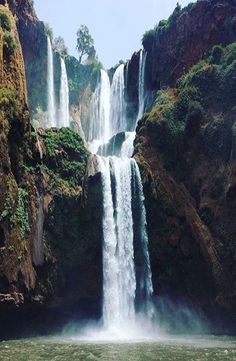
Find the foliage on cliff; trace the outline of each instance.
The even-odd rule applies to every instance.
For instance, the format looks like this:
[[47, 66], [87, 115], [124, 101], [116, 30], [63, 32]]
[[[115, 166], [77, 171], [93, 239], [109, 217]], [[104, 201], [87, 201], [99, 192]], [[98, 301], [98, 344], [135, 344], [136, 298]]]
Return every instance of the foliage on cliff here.
[[[186, 75], [179, 79], [177, 88], [164, 90], [158, 92], [155, 104], [150, 114], [146, 115], [146, 121], [151, 128], [153, 124], [152, 141], [165, 158], [167, 169], [171, 171], [176, 171], [179, 166], [179, 162], [183, 161], [183, 153], [188, 152], [188, 141], [199, 133], [204, 140], [203, 144], [205, 155], [209, 157], [213, 154], [219, 156], [224, 160], [228, 160], [230, 156], [231, 145], [226, 142], [232, 131], [232, 121], [227, 123], [228, 117], [232, 118], [235, 113], [236, 104], [234, 95], [236, 91], [236, 44], [234, 43], [227, 47], [215, 46], [212, 51], [209, 57], [195, 65]], [[184, 167], [188, 167], [186, 159]], [[222, 115], [227, 114], [227, 119]], [[210, 123], [211, 129], [208, 128]]]
[[86, 170], [87, 159], [89, 154], [84, 145], [83, 141], [79, 135], [68, 128], [63, 128], [59, 130], [53, 130], [49, 129], [42, 133], [41, 131], [40, 136], [45, 148], [45, 155], [43, 161], [44, 170], [49, 174], [49, 181], [47, 191], [52, 194], [61, 193], [68, 193], [75, 192], [78, 187], [78, 194], [80, 194], [82, 189], [81, 187], [83, 183]]
[[[235, 195], [235, 133], [236, 99], [234, 95], [236, 91], [236, 42], [226, 47], [215, 46], [206, 57], [195, 65], [183, 76], [178, 80], [176, 88], [170, 88], [158, 92], [153, 109], [139, 122], [135, 144], [136, 155], [141, 167], [145, 190], [152, 259], [155, 279], [159, 279], [155, 288], [164, 292], [177, 293], [181, 297], [189, 297], [203, 303], [211, 298], [217, 304], [231, 305], [235, 303], [236, 285], [233, 280], [236, 274], [235, 260], [236, 238], [235, 240], [236, 229], [234, 218], [236, 204]], [[227, 288], [227, 280], [232, 287]]]
[[[32, 152], [33, 146], [30, 141], [29, 113], [26, 104], [26, 90], [23, 58], [14, 19], [8, 8], [0, 5], [0, 16], [3, 21], [0, 30], [0, 125], [0, 173], [1, 177], [0, 186], [0, 257], [1, 261], [0, 270], [0, 285], [2, 292], [7, 291], [13, 291], [20, 278], [22, 278], [21, 285], [16, 289], [20, 292], [22, 288], [29, 289], [35, 285], [35, 276], [31, 260], [31, 242], [33, 231], [32, 224], [33, 226], [34, 209], [29, 198], [31, 196], [33, 202], [34, 196], [33, 185], [26, 173], [21, 167], [22, 163], [30, 161], [32, 157]], [[15, 303], [19, 301], [16, 296]]]
[[226, 45], [236, 41], [236, 4], [235, 0], [205, 0], [192, 3], [182, 9], [178, 4], [173, 13], [168, 20], [163, 20], [156, 26], [152, 29], [146, 32], [143, 37], [143, 44], [144, 48], [147, 52], [147, 70], [146, 77], [148, 89], [153, 90], [160, 89], [167, 86], [174, 86], [177, 79], [186, 73], [186, 71], [198, 61], [215, 45], [221, 44]]

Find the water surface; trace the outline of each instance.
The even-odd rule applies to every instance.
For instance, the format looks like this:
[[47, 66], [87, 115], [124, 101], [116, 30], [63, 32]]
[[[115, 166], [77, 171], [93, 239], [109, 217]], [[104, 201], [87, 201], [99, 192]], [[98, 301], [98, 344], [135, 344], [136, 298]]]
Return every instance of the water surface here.
[[212, 361], [225, 360], [236, 361], [236, 338], [221, 337], [217, 338], [213, 337], [192, 339], [188, 338], [168, 339], [155, 342], [141, 342], [123, 343], [115, 342], [111, 343], [101, 342], [100, 343], [92, 342], [88, 343], [79, 341], [74, 341], [64, 338], [40, 338], [1, 342], [0, 345], [0, 360], [9, 361], [36, 361], [40, 360], [61, 361], [75, 361], [99, 360], [106, 361], [159, 361], [157, 360], [166, 361]]

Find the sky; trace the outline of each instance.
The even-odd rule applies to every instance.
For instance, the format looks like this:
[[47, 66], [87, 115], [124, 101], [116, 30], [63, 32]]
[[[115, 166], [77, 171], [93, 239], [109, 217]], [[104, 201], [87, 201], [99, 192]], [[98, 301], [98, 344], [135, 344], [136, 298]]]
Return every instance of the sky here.
[[[54, 37], [61, 36], [63, 37], [71, 55], [77, 56], [76, 49], [76, 33], [81, 24], [87, 25], [94, 40], [97, 53], [100, 60], [105, 68], [110, 68], [122, 60], [130, 59], [133, 52], [138, 50], [142, 47], [141, 40], [144, 33], [158, 24], [160, 20], [168, 18], [171, 14], [176, 6], [177, 0], [68, 0], [64, 1], [60, 0], [34, 0], [36, 12], [40, 20], [48, 23], [52, 28], [54, 33]], [[191, 0], [179, 0], [179, 3], [182, 7], [188, 4]]]

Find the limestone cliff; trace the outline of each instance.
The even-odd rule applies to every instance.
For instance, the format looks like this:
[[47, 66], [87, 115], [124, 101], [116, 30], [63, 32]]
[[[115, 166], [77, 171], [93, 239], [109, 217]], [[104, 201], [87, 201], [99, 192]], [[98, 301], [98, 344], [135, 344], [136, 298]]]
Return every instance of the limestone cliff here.
[[204, 56], [213, 46], [219, 44], [226, 45], [236, 40], [236, 20], [235, 16], [236, 10], [236, 0], [200, 0], [194, 3], [191, 3], [183, 9], [178, 5], [173, 13], [168, 20], [161, 21], [158, 26], [144, 34], [143, 39], [143, 44], [144, 48], [147, 52], [147, 86], [149, 90], [154, 90], [169, 86], [174, 86], [177, 79], [188, 71], [188, 69]]
[[234, 43], [227, 47], [215, 46], [207, 59], [198, 63], [179, 79], [177, 88], [169, 88], [158, 93], [154, 107], [139, 123], [135, 143], [135, 155], [141, 166], [145, 191], [154, 283], [156, 293], [166, 293], [173, 297], [189, 299], [195, 304], [200, 304], [208, 310], [214, 305], [220, 305], [232, 311], [236, 301], [235, 275], [235, 237], [236, 231], [234, 219], [235, 211], [235, 115], [236, 68], [235, 58], [236, 52], [236, 44]]
[[[0, 268], [1, 274], [1, 293], [8, 292], [13, 294], [12, 298], [17, 303], [22, 301], [23, 297], [18, 297], [16, 293], [34, 287], [35, 281], [35, 274], [31, 260], [31, 240], [33, 229], [34, 215], [35, 215], [33, 203], [34, 192], [33, 185], [29, 178], [25, 177], [25, 172], [21, 167], [24, 159], [30, 159], [32, 150], [28, 143], [30, 135], [29, 113], [27, 108], [26, 99], [26, 89], [24, 64], [20, 45], [14, 19], [7, 7], [0, 5], [0, 13], [2, 26], [0, 29], [0, 66], [1, 71], [0, 102], [1, 106], [0, 111], [1, 122], [0, 163], [1, 176], [0, 195], [1, 200], [0, 209], [0, 244], [1, 264]], [[2, 303], [5, 298], [2, 295]]]
[[[63, 307], [71, 305], [85, 312], [89, 305], [97, 315], [99, 306], [97, 302], [101, 293], [101, 270], [99, 252], [99, 233], [92, 226], [84, 226], [96, 218], [95, 210], [92, 206], [94, 198], [86, 197], [86, 192], [82, 192], [88, 154], [79, 135], [69, 129], [53, 130], [35, 132], [30, 123], [27, 100], [24, 63], [14, 17], [6, 4], [0, 6], [0, 68], [1, 72], [0, 97], [0, 235], [0, 319], [6, 326], [0, 333], [0, 337], [12, 336], [16, 331], [15, 322], [21, 322], [23, 333], [30, 317], [32, 321], [30, 334], [33, 328], [42, 329], [49, 326], [46, 320], [41, 325], [42, 314], [46, 317], [48, 304], [54, 310], [60, 310], [63, 319]], [[85, 277], [91, 277], [92, 281], [84, 284]], [[86, 257], [90, 246], [90, 259]]]

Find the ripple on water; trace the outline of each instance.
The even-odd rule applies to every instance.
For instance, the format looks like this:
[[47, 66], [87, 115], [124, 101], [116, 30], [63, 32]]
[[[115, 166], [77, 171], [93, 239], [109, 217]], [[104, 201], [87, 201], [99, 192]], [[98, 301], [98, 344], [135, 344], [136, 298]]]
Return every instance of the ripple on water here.
[[50, 337], [52, 338], [44, 338], [28, 339], [16, 341], [0, 342], [0, 360], [9, 361], [67, 361], [88, 361], [92, 360], [113, 361], [170, 361], [179, 361], [236, 361], [236, 339], [232, 338], [211, 338], [181, 339], [168, 339], [156, 342], [115, 343], [99, 343], [73, 342], [64, 338]]

